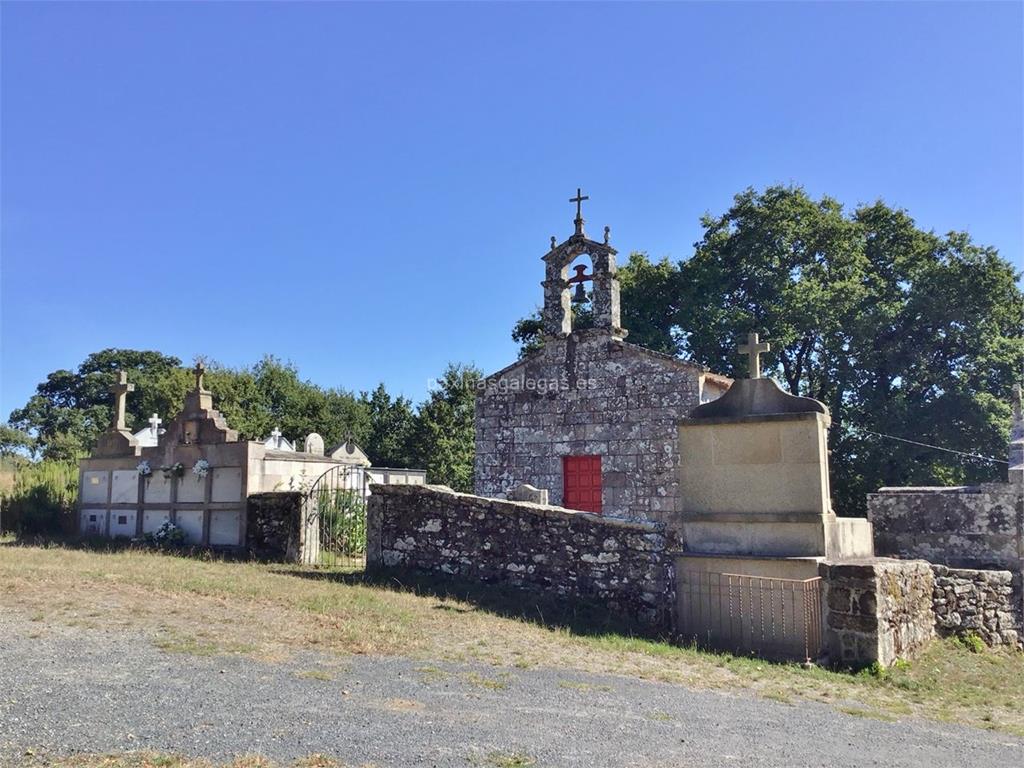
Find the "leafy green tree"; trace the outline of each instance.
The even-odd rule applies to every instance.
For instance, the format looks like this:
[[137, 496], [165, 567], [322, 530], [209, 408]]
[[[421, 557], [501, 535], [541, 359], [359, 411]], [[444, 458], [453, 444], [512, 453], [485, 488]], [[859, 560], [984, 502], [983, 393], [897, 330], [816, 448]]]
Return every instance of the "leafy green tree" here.
[[428, 398], [418, 409], [414, 432], [413, 456], [418, 467], [426, 469], [429, 482], [447, 485], [458, 491], [472, 490], [475, 429], [474, 412], [477, 386], [482, 377], [480, 370], [472, 366], [449, 364], [441, 378], [437, 381]]
[[27, 454], [31, 454], [35, 448], [35, 438], [27, 432], [15, 428], [7, 424], [0, 424], [0, 456], [14, 456]]
[[151, 413], [168, 413], [179, 409], [188, 379], [179, 359], [153, 351], [107, 349], [88, 356], [76, 371], [60, 370], [51, 373], [24, 407], [11, 412], [9, 423], [12, 428], [31, 434], [36, 441], [36, 447], [45, 458], [70, 459], [92, 448], [97, 438], [112, 422], [112, 402], [110, 392], [118, 370], [125, 370], [137, 389], [127, 400], [126, 423], [129, 428], [139, 429]]
[[643, 252], [633, 252], [624, 266], [619, 270], [621, 313], [623, 326], [628, 330], [628, 341], [665, 354], [676, 354], [679, 350], [678, 314], [682, 297], [676, 282], [678, 267], [665, 258], [653, 264]]
[[361, 443], [369, 435], [369, 418], [367, 406], [360, 398], [342, 389], [323, 389], [312, 383], [301, 379], [295, 366], [268, 356], [249, 369], [233, 370], [212, 363], [206, 381], [214, 396], [216, 406], [242, 439], [261, 439], [269, 435], [276, 426], [291, 440], [300, 441], [313, 431], [323, 435], [326, 445], [332, 445], [350, 437]]
[[522, 358], [542, 348], [544, 342], [543, 335], [543, 325], [540, 310], [536, 310], [530, 315], [518, 320], [514, 326], [511, 334], [513, 341], [520, 345], [519, 357]]
[[364, 394], [363, 399], [368, 409], [370, 426], [369, 435], [365, 444], [366, 452], [375, 466], [388, 467], [411, 467], [414, 461], [413, 444], [416, 425], [416, 418], [410, 401], [400, 396], [393, 399], [382, 382], [369, 396]]
[[769, 367], [793, 393], [812, 396], [828, 404], [834, 421], [830, 436], [836, 505], [845, 513], [864, 511], [866, 493], [884, 485], [972, 482], [993, 477], [995, 467], [877, 436], [874, 432], [1001, 458], [1005, 452], [1011, 386], [1024, 361], [1024, 304], [1014, 268], [992, 248], [974, 245], [966, 233], [937, 234], [920, 230], [908, 213], [877, 202], [845, 215], [839, 203], [826, 197], [814, 202], [800, 187], [771, 187], [760, 193], [743, 191], [723, 216], [704, 218], [705, 233], [692, 258], [681, 265], [678, 277], [682, 301], [676, 324], [687, 329], [681, 351], [718, 370], [742, 376], [745, 363], [736, 353], [736, 343], [749, 330], [761, 331], [772, 340]]

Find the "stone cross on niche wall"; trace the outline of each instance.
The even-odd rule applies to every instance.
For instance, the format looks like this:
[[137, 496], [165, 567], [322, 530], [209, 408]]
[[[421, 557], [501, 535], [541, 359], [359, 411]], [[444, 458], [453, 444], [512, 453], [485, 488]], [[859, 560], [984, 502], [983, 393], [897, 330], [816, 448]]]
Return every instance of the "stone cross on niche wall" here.
[[134, 384], [128, 383], [127, 378], [127, 373], [124, 371], [119, 371], [117, 380], [110, 390], [115, 396], [115, 406], [112, 424], [113, 429], [118, 430], [126, 430], [125, 420], [126, 416], [126, 399], [127, 393], [134, 391]]
[[748, 333], [747, 344], [742, 344], [737, 348], [740, 354], [749, 356], [749, 378], [756, 379], [761, 377], [760, 364], [760, 354], [769, 352], [771, 348], [769, 342], [759, 342], [759, 334], [755, 332]]

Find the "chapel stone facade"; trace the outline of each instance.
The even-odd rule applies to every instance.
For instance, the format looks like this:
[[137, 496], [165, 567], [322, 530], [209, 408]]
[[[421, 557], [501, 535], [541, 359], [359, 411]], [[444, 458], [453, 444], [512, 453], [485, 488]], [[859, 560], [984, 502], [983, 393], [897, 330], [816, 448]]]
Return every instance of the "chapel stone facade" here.
[[[635, 520], [675, 521], [681, 503], [678, 476], [680, 450], [677, 424], [696, 406], [719, 397], [732, 382], [699, 366], [628, 343], [620, 318], [619, 284], [616, 275], [616, 250], [610, 245], [608, 227], [601, 243], [587, 238], [579, 205], [585, 197], [578, 194], [574, 234], [558, 245], [552, 237], [552, 247], [544, 257], [543, 348], [486, 378], [476, 397], [475, 493], [485, 496], [506, 497], [524, 483], [547, 491], [550, 504]], [[591, 281], [593, 328], [573, 329], [572, 285]], [[581, 256], [589, 256], [592, 271], [589, 275], [578, 265], [570, 278], [569, 267]]]

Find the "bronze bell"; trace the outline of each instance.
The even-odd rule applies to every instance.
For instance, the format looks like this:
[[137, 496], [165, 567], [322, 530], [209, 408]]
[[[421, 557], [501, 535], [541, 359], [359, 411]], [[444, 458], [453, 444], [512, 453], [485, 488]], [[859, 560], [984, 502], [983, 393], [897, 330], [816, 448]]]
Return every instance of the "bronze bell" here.
[[576, 284], [576, 286], [572, 300], [575, 303], [584, 303], [588, 300], [584, 286], [582, 282]]

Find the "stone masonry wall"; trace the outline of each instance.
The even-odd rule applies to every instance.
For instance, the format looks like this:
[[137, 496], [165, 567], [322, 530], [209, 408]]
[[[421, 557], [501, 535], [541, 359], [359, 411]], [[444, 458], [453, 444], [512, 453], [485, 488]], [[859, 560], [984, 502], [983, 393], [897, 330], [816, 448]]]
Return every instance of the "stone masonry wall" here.
[[825, 584], [826, 644], [833, 663], [857, 667], [866, 666], [876, 662], [887, 667], [899, 659], [912, 659], [934, 635], [935, 617], [932, 604], [934, 579], [931, 566], [926, 562], [873, 559], [857, 562], [823, 564], [821, 568]]
[[549, 340], [540, 351], [487, 379], [487, 387], [477, 393], [476, 426], [475, 492], [494, 498], [525, 482], [549, 491], [552, 505], [563, 503], [562, 457], [569, 455], [602, 455], [602, 513], [631, 519], [670, 522], [679, 506], [677, 423], [701, 402], [702, 383], [709, 399], [721, 395], [729, 381], [712, 375], [704, 377], [700, 368], [617, 340], [607, 333], [593, 329], [575, 332], [567, 338]]
[[601, 603], [612, 613], [661, 633], [670, 632], [674, 595], [673, 559], [666, 553], [676, 545], [660, 523], [632, 522], [532, 503], [506, 501], [456, 493], [441, 486], [372, 486], [368, 507], [367, 567], [402, 567], [454, 575], [471, 581], [506, 585]]
[[276, 561], [294, 561], [297, 557], [300, 533], [301, 503], [302, 494], [298, 492], [275, 492], [249, 495], [247, 502], [246, 548], [250, 556], [255, 558]]
[[956, 488], [884, 488], [868, 497], [868, 518], [874, 525], [876, 554], [896, 557], [918, 558], [955, 568], [1004, 569], [1020, 573], [1024, 556], [1024, 501], [1021, 494], [1022, 486], [1015, 483], [989, 483], [974, 487]]
[[989, 645], [1002, 645], [1019, 646], [1021, 642], [1022, 620], [1019, 601], [1014, 598], [1013, 574], [1008, 571], [957, 569], [933, 565], [934, 579], [933, 605], [937, 632], [943, 635], [959, 635], [968, 632], [975, 632]]

